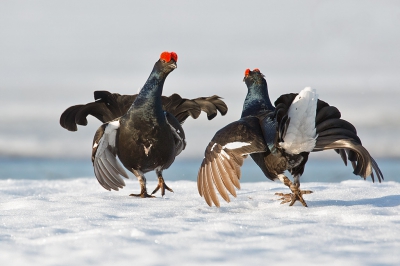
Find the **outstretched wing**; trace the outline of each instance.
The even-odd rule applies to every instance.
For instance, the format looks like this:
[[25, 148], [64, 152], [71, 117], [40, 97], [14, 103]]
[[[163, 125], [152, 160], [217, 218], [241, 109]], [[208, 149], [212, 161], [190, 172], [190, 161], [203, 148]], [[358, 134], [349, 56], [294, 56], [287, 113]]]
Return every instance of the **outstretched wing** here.
[[219, 112], [223, 115], [225, 115], [228, 109], [226, 104], [222, 101], [220, 97], [216, 95], [209, 97], [201, 97], [193, 99], [186, 99], [177, 94], [173, 94], [167, 97], [163, 95], [162, 100], [163, 110], [164, 110], [176, 117], [176, 118], [182, 125], [190, 115], [194, 120], [198, 118], [202, 111], [206, 113], [209, 120], [213, 119]]
[[364, 178], [371, 176], [373, 183], [375, 174], [376, 175], [380, 183], [384, 178], [382, 173], [377, 163], [369, 153], [362, 145], [361, 141], [357, 135], [356, 130], [352, 124], [344, 120], [337, 118], [332, 118], [324, 121], [317, 125], [317, 131], [318, 137], [313, 152], [318, 151], [333, 149], [339, 154], [346, 165], [348, 160], [350, 161], [354, 169], [353, 173]]
[[[104, 123], [111, 121], [125, 114], [131, 106], [138, 94], [132, 95], [121, 95], [117, 93], [111, 93], [107, 91], [95, 91], [94, 94], [95, 102], [72, 106], [66, 109], [62, 114], [60, 118], [60, 125], [70, 131], [77, 131], [77, 125], [87, 126], [87, 116], [92, 115]], [[162, 96], [162, 100], [163, 110], [164, 110], [176, 117], [181, 124], [190, 116], [195, 119], [199, 117], [201, 111], [206, 112], [209, 120], [215, 117], [219, 111], [224, 116], [227, 112], [227, 106], [218, 96], [204, 97], [197, 98], [192, 100], [183, 98], [177, 94], [173, 94], [170, 96]]]
[[60, 118], [60, 125], [64, 128], [70, 131], [77, 131], [77, 125], [85, 126], [88, 124], [87, 117], [88, 115], [92, 115], [104, 123], [112, 120], [114, 116], [110, 111], [107, 106], [103, 103], [92, 102], [84, 105], [75, 105], [68, 108], [63, 112]]
[[126, 178], [129, 178], [123, 167], [121, 165], [116, 158], [117, 147], [116, 149], [116, 137], [117, 131], [119, 127], [119, 122], [120, 121], [117, 120], [104, 124], [97, 130], [94, 137], [92, 153], [92, 159], [95, 175], [98, 181], [105, 189], [110, 190], [112, 189], [117, 191], [125, 186], [125, 182], [120, 176], [120, 175]]
[[260, 125], [260, 120], [256, 117], [245, 117], [238, 121], [232, 123], [226, 126], [217, 132], [209, 144], [206, 149], [204, 158], [198, 173], [197, 182], [199, 194], [204, 197], [206, 202], [211, 207], [213, 202], [218, 208], [220, 205], [216, 191], [217, 190], [223, 199], [228, 202], [230, 201], [227, 191], [236, 197], [235, 187], [240, 190], [240, 185], [239, 180], [241, 176], [240, 168], [248, 154], [265, 152], [268, 148], [264, 140]]
[[126, 113], [132, 104], [135, 99], [136, 99], [137, 95], [121, 95], [117, 93], [111, 93], [107, 91], [95, 91], [94, 94], [95, 101], [91, 103], [72, 106], [66, 109], [62, 114], [60, 118], [60, 125], [64, 128], [70, 131], [77, 131], [77, 125], [87, 126], [87, 116], [91, 115], [95, 117], [104, 123], [111, 121], [121, 116]]
[[212, 120], [218, 113], [218, 111], [222, 114], [220, 115], [224, 115], [227, 113], [228, 109], [227, 105], [220, 99], [222, 98], [216, 95], [214, 95], [210, 97], [200, 97], [192, 100], [195, 102], [200, 106], [201, 110], [207, 113], [208, 120]]

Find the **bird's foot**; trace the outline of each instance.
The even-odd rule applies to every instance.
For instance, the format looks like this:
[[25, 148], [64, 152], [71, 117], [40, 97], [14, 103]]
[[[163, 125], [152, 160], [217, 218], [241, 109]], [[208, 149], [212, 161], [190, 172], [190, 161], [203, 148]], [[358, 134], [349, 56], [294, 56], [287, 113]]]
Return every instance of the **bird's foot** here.
[[286, 193], [288, 194], [282, 193], [276, 193], [274, 194], [282, 197], [278, 200], [282, 200], [281, 204], [289, 203], [289, 206], [291, 206], [298, 200], [301, 202], [304, 207], [307, 207], [307, 205], [303, 197], [304, 194], [309, 194], [313, 193], [312, 191], [308, 190], [301, 190], [298, 188], [300, 187], [293, 184], [292, 184], [289, 186], [292, 191], [292, 193]]
[[141, 190], [141, 193], [137, 194], [130, 194], [129, 196], [144, 198], [155, 198], [155, 196], [151, 195], [150, 196], [147, 192], [147, 190]]
[[165, 194], [165, 189], [166, 189], [171, 192], [175, 192], [173, 190], [166, 185], [163, 178], [159, 178], [159, 181], [157, 186], [151, 194], [153, 195], [154, 194], [159, 190], [161, 189], [161, 195], [164, 196]]

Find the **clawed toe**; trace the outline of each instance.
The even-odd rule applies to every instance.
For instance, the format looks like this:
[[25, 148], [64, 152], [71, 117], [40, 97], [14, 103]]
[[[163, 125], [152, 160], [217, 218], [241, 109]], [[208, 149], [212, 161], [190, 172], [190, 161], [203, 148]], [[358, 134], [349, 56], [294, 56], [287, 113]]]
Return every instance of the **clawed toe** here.
[[144, 198], [155, 198], [155, 196], [151, 195], [150, 196], [147, 192], [143, 192], [139, 194], [130, 194], [129, 196]]
[[313, 193], [312, 191], [308, 190], [298, 190], [294, 189], [293, 193], [285, 193], [287, 194], [281, 193], [276, 193], [274, 194], [282, 197], [278, 199], [281, 200], [281, 204], [289, 203], [289, 206], [293, 206], [293, 205], [297, 200], [301, 202], [304, 207], [308, 207], [303, 197], [304, 194], [309, 194]]
[[161, 180], [159, 180], [159, 182], [157, 186], [151, 194], [155, 194], [157, 191], [161, 189], [161, 195], [164, 196], [165, 194], [165, 190], [167, 190], [171, 192], [175, 192], [173, 190], [166, 185], [163, 179]]
[[292, 193], [285, 193], [287, 194], [281, 193], [275, 193], [275, 195], [280, 196], [282, 197], [277, 200], [282, 200], [281, 204], [285, 204], [286, 203], [291, 202], [292, 198]]

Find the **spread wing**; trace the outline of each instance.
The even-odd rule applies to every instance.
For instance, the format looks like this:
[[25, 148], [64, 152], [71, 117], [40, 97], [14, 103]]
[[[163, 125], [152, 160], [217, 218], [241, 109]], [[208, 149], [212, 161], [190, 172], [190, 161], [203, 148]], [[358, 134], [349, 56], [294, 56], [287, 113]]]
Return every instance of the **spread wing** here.
[[236, 197], [235, 187], [240, 190], [240, 185], [239, 180], [241, 176], [240, 168], [248, 154], [265, 152], [268, 148], [264, 140], [260, 125], [260, 120], [256, 117], [245, 117], [238, 121], [232, 123], [226, 126], [217, 132], [209, 144], [206, 149], [204, 158], [198, 173], [197, 182], [199, 194], [204, 197], [206, 202], [211, 207], [213, 202], [218, 208], [220, 206], [216, 190], [217, 190], [223, 199], [228, 202], [230, 201], [227, 191]]
[[[111, 121], [125, 114], [131, 106], [138, 94], [132, 95], [121, 95], [117, 93], [111, 93], [107, 91], [95, 91], [94, 94], [95, 101], [87, 104], [75, 105], [68, 108], [63, 112], [60, 118], [60, 125], [70, 131], [77, 131], [77, 125], [87, 126], [87, 115], [92, 115], [104, 123]], [[226, 115], [228, 109], [226, 105], [219, 96], [203, 97], [192, 99], [186, 99], [177, 94], [173, 94], [169, 96], [162, 96], [162, 101], [163, 109], [176, 117], [181, 124], [190, 116], [195, 119], [199, 117], [201, 111], [206, 112], [209, 120], [213, 119], [220, 111], [221, 115]]]
[[195, 102], [199, 105], [202, 111], [207, 113], [208, 120], [212, 120], [218, 113], [218, 111], [222, 114], [220, 115], [224, 115], [226, 114], [228, 110], [227, 105], [223, 102], [219, 96], [215, 95], [214, 95], [210, 97], [200, 97], [192, 100]]
[[384, 178], [382, 173], [377, 163], [369, 153], [362, 145], [361, 142], [356, 134], [347, 128], [343, 128], [343, 121], [346, 126], [350, 124], [346, 121], [340, 119], [333, 119], [327, 123], [324, 123], [319, 129], [317, 126], [317, 132], [319, 135], [313, 152], [318, 151], [333, 149], [339, 154], [346, 165], [347, 165], [347, 158], [351, 163], [354, 169], [353, 173], [364, 178], [371, 176], [373, 183], [376, 175], [380, 183]]
[[223, 115], [225, 115], [228, 109], [226, 104], [222, 101], [220, 97], [216, 95], [209, 97], [201, 97], [193, 99], [186, 99], [177, 94], [173, 94], [169, 97], [163, 96], [162, 101], [163, 109], [173, 115], [182, 124], [190, 116], [194, 119], [198, 118], [202, 111], [206, 113], [209, 120], [213, 119], [219, 112]]
[[112, 189], [117, 191], [125, 186], [125, 182], [120, 176], [120, 175], [126, 178], [129, 178], [127, 174], [121, 164], [117, 161], [116, 156], [117, 149], [115, 143], [116, 145], [116, 137], [117, 131], [119, 127], [119, 120], [114, 120], [114, 121], [104, 124], [97, 130], [94, 137], [92, 153], [92, 159], [95, 175], [98, 181], [105, 189], [110, 190]]
[[320, 101], [317, 107], [316, 124], [316, 132], [318, 135], [315, 147], [313, 151], [320, 151], [330, 149], [334, 149], [341, 157], [346, 166], [349, 159], [354, 169], [353, 173], [364, 178], [371, 176], [373, 182], [374, 180], [374, 172], [377, 177], [379, 182], [384, 179], [381, 171], [374, 159], [363, 145], [357, 134], [356, 128], [349, 122], [340, 118], [341, 114], [337, 108], [328, 104], [324, 101]]
[[85, 126], [88, 124], [87, 117], [89, 114], [95, 117], [99, 120], [104, 123], [111, 121], [125, 114], [132, 104], [135, 99], [136, 99], [137, 95], [121, 95], [117, 93], [111, 93], [107, 91], [94, 91], [94, 97], [95, 101], [90, 103], [86, 104], [75, 105], [68, 108], [63, 112], [60, 118], [60, 125], [66, 129], [70, 131], [77, 131], [77, 125]]

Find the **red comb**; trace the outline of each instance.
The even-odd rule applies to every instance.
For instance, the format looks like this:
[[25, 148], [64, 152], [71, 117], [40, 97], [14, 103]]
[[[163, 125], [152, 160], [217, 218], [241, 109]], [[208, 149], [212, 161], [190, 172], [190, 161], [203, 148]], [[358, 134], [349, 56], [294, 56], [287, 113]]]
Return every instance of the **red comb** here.
[[177, 54], [175, 52], [171, 52], [171, 56], [174, 61], [177, 62], [178, 58]]
[[171, 61], [172, 58], [176, 63], [177, 61], [177, 54], [174, 52], [164, 52], [160, 55], [160, 59], [162, 59], [167, 62]]
[[245, 76], [248, 76], [250, 72], [250, 69], [246, 69], [245, 72]]
[[163, 52], [160, 56], [160, 59], [162, 59], [167, 62], [169, 62], [171, 59], [171, 53], [167, 52]]
[[256, 72], [260, 72], [261, 71], [257, 68], [256, 68], [252, 71]]

